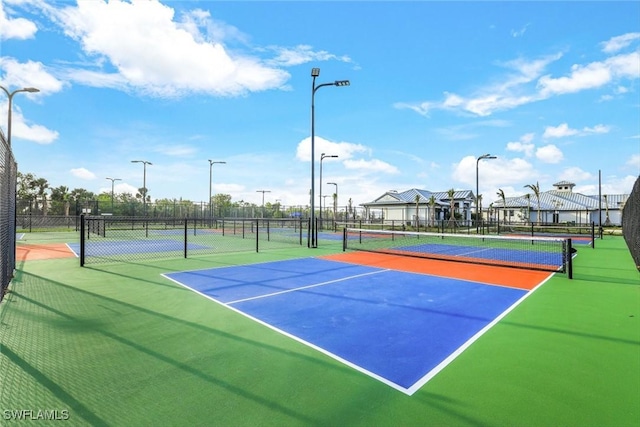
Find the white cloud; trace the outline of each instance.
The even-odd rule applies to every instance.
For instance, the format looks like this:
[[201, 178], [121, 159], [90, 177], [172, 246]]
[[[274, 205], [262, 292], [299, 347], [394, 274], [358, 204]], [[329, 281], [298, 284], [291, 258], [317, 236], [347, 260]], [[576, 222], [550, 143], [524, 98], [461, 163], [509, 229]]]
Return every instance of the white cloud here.
[[611, 53], [616, 52], [630, 45], [634, 40], [640, 40], [640, 32], [635, 32], [633, 33], [629, 33], [619, 36], [613, 37], [609, 40], [600, 44], [603, 46], [603, 52], [607, 53]]
[[525, 33], [527, 29], [527, 27], [531, 24], [527, 24], [522, 27], [522, 28], [518, 30], [513, 30], [512, 28], [511, 33], [512, 37], [516, 38], [518, 37], [522, 37]]
[[[337, 155], [339, 158], [327, 158], [323, 161], [340, 161], [352, 158], [355, 154], [369, 151], [369, 149], [362, 145], [346, 142], [335, 142], [327, 140], [321, 137], [314, 136], [315, 160], [319, 161], [322, 153], [329, 155]], [[311, 161], [311, 138], [307, 137], [298, 144], [296, 152], [296, 159], [303, 161]]]
[[400, 172], [396, 167], [385, 162], [377, 159], [368, 160], [362, 159], [356, 160], [347, 160], [343, 162], [345, 168], [355, 170], [361, 170], [369, 172], [377, 172], [391, 174], [397, 174]]
[[24, 18], [20, 17], [13, 19], [7, 15], [6, 2], [5, 5], [0, 4], [0, 40], [17, 39], [21, 40], [30, 39], [34, 37], [37, 31], [37, 27], [35, 23]]
[[394, 107], [400, 109], [410, 109], [422, 115], [428, 116], [430, 110], [435, 109], [461, 111], [480, 116], [487, 116], [497, 111], [508, 110], [541, 99], [540, 95], [533, 92], [525, 93], [525, 87], [539, 77], [549, 64], [561, 58], [563, 54], [550, 55], [534, 60], [517, 59], [500, 64], [504, 67], [512, 70], [512, 73], [500, 78], [500, 83], [489, 85], [479, 90], [475, 93], [467, 97], [453, 93], [445, 92], [443, 101], [437, 102], [430, 101], [418, 103], [395, 103]]
[[[16, 145], [16, 139], [21, 139], [37, 143], [38, 144], [49, 144], [58, 139], [60, 133], [48, 129], [41, 125], [29, 123], [22, 114], [22, 110], [14, 102], [13, 106], [12, 119], [12, 133], [11, 137], [12, 141], [12, 145]], [[7, 108], [9, 103], [4, 103], [0, 104], [0, 116], [7, 117], [8, 112]]]
[[538, 87], [541, 94], [545, 97], [560, 94], [572, 93], [588, 89], [598, 88], [607, 84], [616, 79], [624, 78], [635, 79], [640, 78], [640, 52], [632, 52], [632, 53], [615, 56], [609, 58], [602, 62], [593, 62], [586, 65], [580, 65], [576, 64], [572, 66], [570, 75], [565, 77], [553, 78], [549, 75], [541, 77], [538, 82]]
[[[112, 83], [119, 89], [124, 85], [132, 90], [156, 97], [173, 97], [195, 92], [207, 93], [218, 96], [237, 96], [253, 91], [260, 91], [282, 87], [290, 76], [286, 71], [267, 65], [258, 58], [229, 52], [219, 41], [205, 41], [201, 34], [193, 35], [198, 25], [202, 25], [208, 16], [200, 14], [197, 25], [192, 21], [179, 22], [174, 19], [174, 9], [157, 1], [126, 2], [119, 0], [78, 2], [77, 6], [70, 6], [60, 10], [50, 10], [67, 35], [78, 41], [86, 54], [95, 59], [100, 68], [92, 73], [78, 74], [83, 84], [92, 84], [91, 78], [97, 78], [95, 85], [102, 86]], [[115, 69], [116, 78], [107, 68]], [[69, 72], [73, 77], [77, 73]]]
[[602, 134], [610, 132], [610, 127], [602, 124], [598, 124], [593, 127], [585, 127], [581, 130], [570, 128], [567, 123], [563, 123], [555, 127], [551, 126], [546, 127], [543, 134], [543, 138], [559, 138], [577, 135], [578, 136], [585, 136], [593, 134]]
[[347, 63], [351, 62], [351, 58], [345, 55], [339, 56], [330, 53], [326, 51], [314, 51], [310, 45], [298, 45], [294, 47], [282, 47], [272, 46], [266, 49], [276, 52], [276, 57], [268, 61], [269, 64], [279, 66], [294, 66], [315, 61], [321, 61], [336, 60]]
[[155, 147], [154, 151], [170, 156], [181, 157], [187, 157], [193, 155], [198, 151], [195, 147], [186, 145], [182, 145], [164, 146]]
[[532, 141], [534, 137], [534, 133], [529, 133], [522, 136], [519, 141], [508, 142], [506, 147], [508, 151], [523, 152], [528, 157], [532, 156], [535, 147]]
[[594, 177], [591, 173], [584, 171], [578, 167], [570, 167], [563, 170], [560, 175], [559, 178], [561, 181], [564, 180], [572, 182], [577, 183], [594, 179]]
[[559, 148], [552, 144], [540, 147], [536, 150], [536, 157], [543, 162], [553, 164], [558, 163], [563, 160], [563, 153]]
[[[506, 176], [510, 183], [514, 183], [527, 182], [537, 175], [531, 163], [523, 159], [517, 158], [510, 159], [501, 157], [496, 158], [498, 159], [484, 160], [478, 164], [478, 181], [480, 194], [486, 194], [487, 188], [496, 188], [504, 185]], [[476, 176], [476, 165], [477, 159], [473, 156], [466, 156], [457, 163], [452, 165], [452, 179], [468, 186], [475, 192]]]
[[638, 171], [640, 171], [640, 154], [634, 154], [629, 158], [625, 164], [625, 166], [633, 168], [637, 170]]
[[558, 138], [570, 136], [578, 134], [578, 130], [569, 128], [568, 123], [563, 123], [556, 127], [550, 126], [546, 127], [543, 134], [543, 138]]
[[92, 180], [96, 178], [96, 175], [85, 168], [75, 168], [70, 170], [71, 174], [75, 177], [85, 180]]

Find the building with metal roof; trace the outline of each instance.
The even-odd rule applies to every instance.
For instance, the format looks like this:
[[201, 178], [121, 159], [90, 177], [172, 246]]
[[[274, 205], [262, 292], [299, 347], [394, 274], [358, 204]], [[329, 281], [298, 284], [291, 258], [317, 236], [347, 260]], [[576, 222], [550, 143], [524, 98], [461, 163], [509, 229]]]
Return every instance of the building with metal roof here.
[[523, 222], [530, 223], [574, 223], [578, 225], [587, 225], [593, 222], [597, 225], [621, 225], [622, 219], [622, 210], [629, 194], [588, 195], [573, 192], [574, 183], [566, 181], [561, 181], [552, 185], [555, 189], [545, 192], [540, 192], [538, 197], [530, 192], [525, 195], [496, 200], [489, 205], [489, 209], [485, 214], [486, 219], [515, 223]]
[[470, 221], [472, 208], [475, 197], [471, 190], [454, 190], [451, 198], [448, 191], [433, 192], [414, 188], [400, 192], [393, 190], [388, 191], [371, 202], [361, 204], [365, 209], [365, 217], [370, 220], [395, 221], [410, 224], [415, 224], [416, 220], [421, 224], [432, 224], [436, 221], [450, 219], [452, 207], [454, 216], [457, 220]]

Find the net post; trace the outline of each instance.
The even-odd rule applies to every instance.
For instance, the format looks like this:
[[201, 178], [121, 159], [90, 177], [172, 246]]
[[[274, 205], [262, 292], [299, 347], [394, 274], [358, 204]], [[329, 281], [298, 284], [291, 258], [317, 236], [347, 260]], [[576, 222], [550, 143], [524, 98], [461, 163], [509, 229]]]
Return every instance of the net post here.
[[187, 245], [188, 227], [188, 218], [185, 217], [184, 220], [184, 257], [186, 260], [187, 256], [187, 251], [188, 243]]
[[592, 221], [591, 226], [591, 246], [594, 250], [595, 246], [595, 222]]
[[83, 267], [85, 263], [85, 215], [81, 213], [80, 218], [80, 266]]
[[347, 247], [347, 227], [343, 228], [343, 252], [345, 252]]
[[[256, 253], [260, 252], [259, 251], [259, 220], [256, 220], [255, 224], [256, 226], [256, 234], [255, 232], [256, 238]], [[252, 224], [253, 226], [253, 223]]]
[[569, 279], [573, 279], [573, 259], [572, 252], [573, 254], [572, 245], [572, 239], [570, 238], [568, 239], [567, 240], [567, 271], [568, 277]]

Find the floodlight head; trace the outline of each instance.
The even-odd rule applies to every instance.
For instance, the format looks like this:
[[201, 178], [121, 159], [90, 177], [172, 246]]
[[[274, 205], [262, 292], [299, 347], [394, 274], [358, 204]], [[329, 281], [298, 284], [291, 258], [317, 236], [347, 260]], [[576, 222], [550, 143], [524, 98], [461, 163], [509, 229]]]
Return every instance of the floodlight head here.
[[33, 93], [40, 92], [40, 90], [36, 88], [32, 87], [28, 87], [23, 89], [24, 91]]
[[312, 68], [311, 75], [312, 77], [316, 77], [319, 76], [320, 72], [320, 68]]
[[340, 81], [335, 81], [334, 84], [336, 86], [348, 86], [350, 85], [350, 81], [348, 80], [338, 80]]

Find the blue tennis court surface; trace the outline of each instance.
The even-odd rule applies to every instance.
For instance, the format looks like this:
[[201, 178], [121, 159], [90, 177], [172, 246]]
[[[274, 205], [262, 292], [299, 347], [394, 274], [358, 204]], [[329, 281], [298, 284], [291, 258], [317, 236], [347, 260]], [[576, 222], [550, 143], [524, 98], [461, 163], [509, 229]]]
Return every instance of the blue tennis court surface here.
[[563, 257], [561, 253], [534, 251], [506, 248], [468, 246], [441, 244], [420, 244], [398, 247], [394, 249], [412, 252], [436, 254], [458, 257], [462, 257], [475, 258], [487, 260], [505, 260], [510, 262], [554, 266], [561, 268], [563, 264]]
[[384, 269], [313, 258], [308, 258], [260, 264], [163, 274], [168, 278], [308, 345], [407, 394], [412, 394], [507, 311], [528, 294], [524, 290], [440, 277]]
[[[173, 240], [157, 240], [137, 240], [115, 241], [98, 241], [87, 243], [85, 248], [86, 252], [86, 256], [114, 255], [123, 254], [146, 253], [176, 251], [180, 251], [184, 250], [184, 242]], [[78, 256], [80, 252], [80, 243], [68, 243], [69, 248]], [[201, 245], [188, 243], [188, 250], [206, 249], [209, 247]]]

